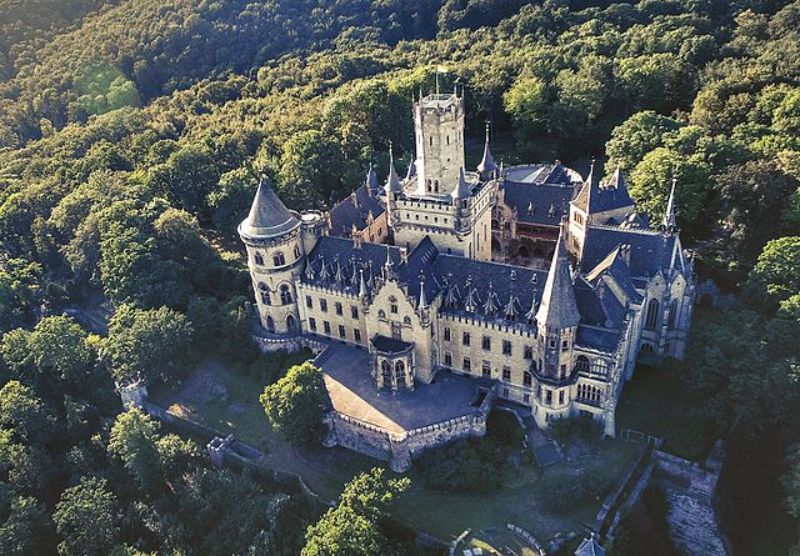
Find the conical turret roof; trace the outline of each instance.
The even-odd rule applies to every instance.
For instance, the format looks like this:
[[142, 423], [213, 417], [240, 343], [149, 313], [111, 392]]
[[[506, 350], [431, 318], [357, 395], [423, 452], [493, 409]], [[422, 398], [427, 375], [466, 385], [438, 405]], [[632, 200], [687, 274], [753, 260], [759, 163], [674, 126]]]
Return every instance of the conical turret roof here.
[[458, 182], [457, 183], [451, 194], [452, 199], [465, 199], [470, 197], [471, 193], [471, 189], [465, 178], [464, 170], [465, 169], [461, 168], [459, 174]]
[[482, 175], [486, 175], [493, 174], [497, 170], [497, 166], [494, 161], [490, 148], [489, 124], [487, 122], [486, 129], [486, 135], [483, 155], [480, 163], [478, 164], [477, 169]]
[[393, 153], [390, 146], [389, 159], [389, 172], [386, 183], [384, 188], [387, 193], [391, 192], [398, 193], [402, 193], [402, 186], [396, 171], [394, 164], [393, 157]]
[[268, 184], [266, 180], [262, 178], [260, 182], [248, 216], [239, 226], [239, 233], [242, 237], [254, 239], [266, 239], [280, 236], [296, 228], [300, 223], [298, 216], [287, 208]]
[[569, 266], [569, 260], [566, 246], [564, 242], [564, 225], [562, 224], [555, 252], [553, 257], [536, 316], [536, 320], [539, 325], [544, 325], [550, 328], [561, 329], [577, 326], [580, 320], [574, 288]]

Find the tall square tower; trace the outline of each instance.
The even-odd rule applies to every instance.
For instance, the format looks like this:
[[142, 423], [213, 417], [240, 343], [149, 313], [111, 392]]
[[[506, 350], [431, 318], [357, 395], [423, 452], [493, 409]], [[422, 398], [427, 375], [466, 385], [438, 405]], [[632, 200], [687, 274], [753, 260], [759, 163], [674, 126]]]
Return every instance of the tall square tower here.
[[414, 103], [415, 138], [417, 157], [416, 163], [417, 177], [417, 194], [422, 195], [433, 193], [448, 194], [457, 186], [461, 169], [465, 167], [464, 144], [464, 100], [454, 92], [450, 94], [431, 94]]

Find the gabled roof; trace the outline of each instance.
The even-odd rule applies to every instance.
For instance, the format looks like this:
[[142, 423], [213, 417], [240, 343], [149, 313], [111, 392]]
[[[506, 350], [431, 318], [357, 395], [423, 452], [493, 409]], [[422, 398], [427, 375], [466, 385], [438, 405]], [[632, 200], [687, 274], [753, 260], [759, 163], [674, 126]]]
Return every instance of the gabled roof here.
[[601, 226], [589, 226], [584, 244], [581, 261], [582, 267], [592, 269], [600, 263], [617, 247], [625, 244], [630, 245], [629, 267], [631, 276], [636, 283], [636, 278], [648, 278], [653, 276], [660, 270], [666, 270], [673, 268], [684, 271], [682, 267], [673, 265], [673, 258], [682, 264], [682, 257], [676, 235], [663, 233], [652, 230], [626, 229], [617, 227]]
[[574, 552], [574, 556], [605, 556], [606, 551], [596, 540], [593, 533], [589, 538], [585, 538]]
[[373, 218], [378, 218], [385, 210], [383, 204], [377, 196], [371, 195], [366, 184], [360, 187], [333, 207], [330, 211], [330, 234], [342, 237], [350, 237], [353, 226], [359, 231], [365, 229], [369, 223], [369, 214], [371, 213]]
[[505, 181], [502, 186], [504, 190], [504, 202], [512, 210], [516, 210], [518, 221], [522, 223], [552, 226], [558, 226], [564, 216], [569, 214], [569, 203], [574, 194], [574, 187], [559, 185], [540, 185]]
[[255, 239], [264, 239], [273, 238], [285, 234], [300, 225], [300, 221], [296, 213], [290, 212], [264, 178], [260, 182], [248, 216], [239, 226], [239, 234], [243, 237]]
[[578, 310], [569, 263], [569, 257], [564, 240], [564, 230], [562, 226], [543, 292], [536, 318], [538, 323], [554, 329], [561, 329], [578, 326], [581, 316]]
[[599, 263], [586, 275], [586, 280], [594, 285], [604, 275], [608, 275], [617, 284], [620, 289], [631, 302], [636, 303], [641, 302], [642, 296], [637, 291], [632, 281], [630, 269], [623, 256], [623, 250], [627, 247], [620, 245], [615, 248]]
[[634, 207], [634, 203], [629, 195], [623, 174], [618, 167], [610, 180], [605, 183], [600, 183], [595, 176], [593, 168], [573, 202], [574, 205], [588, 214], [593, 214], [621, 208]]

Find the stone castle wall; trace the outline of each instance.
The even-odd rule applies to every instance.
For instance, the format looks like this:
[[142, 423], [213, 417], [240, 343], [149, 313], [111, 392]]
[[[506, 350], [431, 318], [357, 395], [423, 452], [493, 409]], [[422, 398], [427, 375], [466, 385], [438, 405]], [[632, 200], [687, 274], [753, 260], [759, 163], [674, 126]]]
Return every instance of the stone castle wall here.
[[325, 441], [326, 447], [341, 446], [379, 460], [388, 461], [392, 469], [402, 473], [410, 468], [412, 459], [418, 457], [425, 451], [461, 438], [472, 437], [483, 437], [486, 433], [486, 421], [494, 400], [494, 395], [490, 392], [479, 407], [473, 413], [424, 427], [399, 433], [392, 432], [334, 411], [328, 413], [326, 420], [329, 431]]

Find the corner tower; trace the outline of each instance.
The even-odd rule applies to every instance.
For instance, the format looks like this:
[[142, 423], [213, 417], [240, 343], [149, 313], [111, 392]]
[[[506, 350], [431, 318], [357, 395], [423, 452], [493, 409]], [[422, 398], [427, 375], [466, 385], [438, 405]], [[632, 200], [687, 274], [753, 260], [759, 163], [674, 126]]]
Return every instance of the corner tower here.
[[465, 166], [464, 143], [464, 121], [465, 113], [463, 96], [459, 97], [454, 89], [453, 94], [431, 94], [414, 103], [413, 107], [415, 128], [417, 187], [416, 193], [420, 195], [432, 193], [448, 194], [456, 187], [461, 169]]
[[248, 216], [238, 227], [238, 232], [247, 250], [248, 266], [255, 294], [260, 324], [272, 333], [288, 334], [299, 330], [299, 321], [295, 280], [302, 270], [305, 257], [305, 249], [300, 216], [286, 207], [262, 177]]

